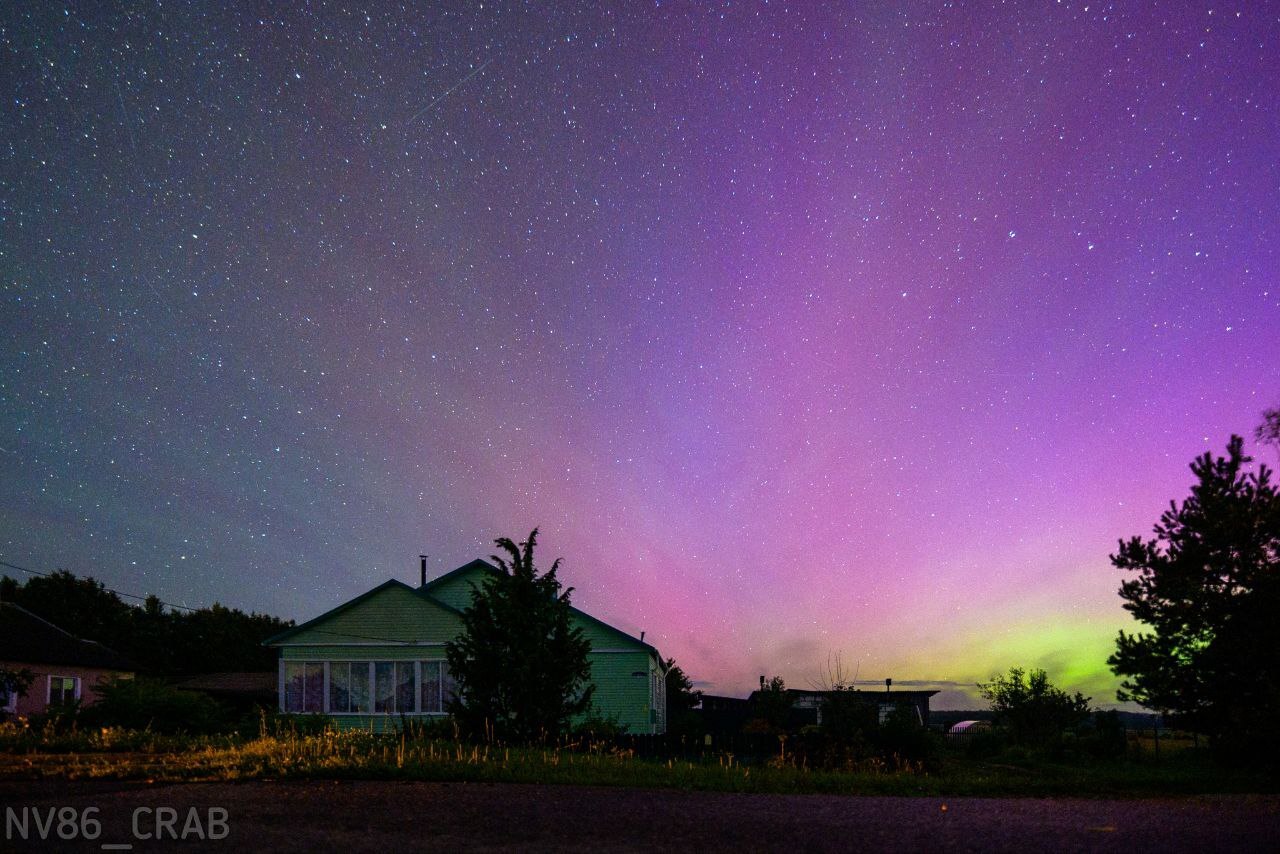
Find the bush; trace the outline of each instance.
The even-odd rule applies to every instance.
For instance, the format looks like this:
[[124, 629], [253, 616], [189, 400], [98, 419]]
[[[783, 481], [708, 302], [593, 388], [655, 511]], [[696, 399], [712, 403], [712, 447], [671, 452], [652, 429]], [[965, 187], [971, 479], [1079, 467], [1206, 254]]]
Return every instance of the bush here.
[[964, 740], [965, 751], [971, 758], [990, 758], [1000, 754], [1010, 744], [1005, 731], [994, 729], [987, 729], [976, 732]]
[[1078, 692], [1072, 695], [1052, 685], [1043, 669], [1026, 670], [1014, 666], [1007, 674], [994, 676], [990, 683], [979, 685], [981, 694], [990, 702], [998, 725], [1006, 730], [1013, 743], [1053, 750], [1061, 749], [1061, 741], [1064, 733], [1082, 724], [1089, 716], [1089, 699]]
[[930, 761], [936, 757], [940, 746], [940, 736], [921, 726], [913, 707], [900, 705], [889, 715], [876, 732], [876, 743], [882, 756], [888, 758], [893, 756], [916, 761]]
[[80, 714], [83, 724], [91, 726], [111, 726], [165, 733], [211, 734], [228, 731], [231, 727], [228, 711], [216, 701], [200, 693], [178, 689], [152, 678], [114, 679], [99, 688], [100, 698], [97, 703], [84, 709]]
[[571, 732], [573, 736], [612, 740], [627, 733], [627, 727], [620, 724], [616, 715], [602, 716], [594, 712], [572, 728]]
[[1091, 756], [1107, 759], [1122, 756], [1127, 750], [1127, 731], [1116, 710], [1105, 711], [1099, 710], [1094, 712], [1091, 721], [1081, 727], [1078, 733], [1078, 743], [1080, 748]]

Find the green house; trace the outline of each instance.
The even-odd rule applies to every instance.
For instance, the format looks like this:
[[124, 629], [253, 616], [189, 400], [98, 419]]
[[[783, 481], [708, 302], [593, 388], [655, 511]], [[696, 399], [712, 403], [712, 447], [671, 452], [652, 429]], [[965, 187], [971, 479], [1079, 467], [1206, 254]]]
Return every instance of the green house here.
[[[265, 645], [279, 649], [278, 687], [281, 712], [327, 714], [341, 726], [380, 729], [397, 725], [401, 718], [443, 716], [454, 686], [445, 660], [444, 645], [462, 631], [461, 613], [485, 577], [502, 571], [484, 560], [475, 560], [416, 588], [393, 579], [313, 619], [266, 640]], [[631, 733], [663, 733], [666, 726], [665, 677], [662, 660], [654, 647], [575, 608], [572, 617], [591, 643], [590, 661], [596, 715], [615, 719]]]

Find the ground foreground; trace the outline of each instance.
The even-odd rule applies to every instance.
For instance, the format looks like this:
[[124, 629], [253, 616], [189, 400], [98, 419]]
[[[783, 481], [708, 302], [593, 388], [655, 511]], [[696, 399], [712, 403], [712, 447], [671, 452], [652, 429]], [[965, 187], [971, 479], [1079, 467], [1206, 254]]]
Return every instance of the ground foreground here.
[[[1133, 800], [891, 797], [744, 794], [505, 784], [360, 781], [323, 781], [174, 784], [86, 781], [0, 782], [0, 802], [6, 814], [26, 815], [28, 842], [15, 838], [17, 828], [10, 818], [1, 848], [13, 850], [118, 850], [188, 850], [198, 848], [247, 851], [486, 850], [887, 850], [1023, 851], [1032, 846], [1055, 851], [1115, 850], [1142, 851], [1273, 850], [1280, 835], [1280, 796], [1220, 796]], [[101, 827], [95, 839], [67, 839], [90, 806]], [[59, 839], [56, 822], [42, 843], [35, 818], [48, 817], [50, 806], [70, 820]], [[210, 808], [226, 810], [225, 830], [219, 821]], [[186, 839], [155, 841], [155, 835], [182, 835]], [[200, 841], [200, 833], [224, 838]], [[157, 818], [174, 822], [157, 828]]]

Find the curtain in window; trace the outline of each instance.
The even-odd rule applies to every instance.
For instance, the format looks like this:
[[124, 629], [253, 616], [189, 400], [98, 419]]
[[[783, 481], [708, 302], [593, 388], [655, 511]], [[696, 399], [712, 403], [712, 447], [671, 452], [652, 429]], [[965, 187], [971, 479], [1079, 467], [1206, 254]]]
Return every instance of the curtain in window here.
[[304, 664], [300, 662], [285, 662], [285, 684], [284, 688], [286, 712], [301, 712], [303, 708], [304, 682]]
[[324, 712], [323, 692], [324, 688], [324, 666], [322, 662], [306, 662], [305, 667], [305, 679], [303, 703], [303, 711], [308, 712]]
[[395, 662], [375, 662], [374, 713], [395, 713], [395, 708], [396, 685], [395, 680]]
[[371, 662], [350, 662], [351, 679], [349, 688], [350, 694], [350, 713], [368, 713], [370, 709], [370, 672]]
[[345, 713], [350, 712], [350, 696], [351, 666], [349, 662], [332, 662], [329, 664], [330, 672], [329, 712], [334, 713]]
[[437, 713], [441, 711], [441, 684], [440, 680], [441, 662], [437, 661], [422, 661], [421, 666], [421, 676], [422, 680], [421, 693], [421, 711], [427, 713]]
[[450, 701], [454, 700], [457, 694], [457, 684], [449, 670], [448, 662], [443, 660], [440, 664], [441, 668], [442, 690], [443, 702], [447, 705]]
[[415, 711], [417, 688], [416, 690], [415, 662], [410, 661], [406, 662], [397, 662], [396, 667], [397, 688], [396, 693], [396, 710], [402, 713], [411, 713]]

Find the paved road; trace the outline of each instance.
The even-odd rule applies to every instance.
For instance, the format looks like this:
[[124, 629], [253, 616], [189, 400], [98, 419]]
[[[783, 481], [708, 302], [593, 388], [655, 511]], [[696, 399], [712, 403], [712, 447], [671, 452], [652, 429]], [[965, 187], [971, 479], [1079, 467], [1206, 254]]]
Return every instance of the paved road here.
[[[20, 817], [25, 806], [30, 837], [39, 832], [34, 818], [48, 816], [48, 807], [96, 808], [102, 828], [96, 840], [59, 841], [55, 825], [49, 843], [19, 844], [11, 818], [0, 850], [103, 850], [102, 843], [132, 843], [134, 851], [213, 849], [227, 851], [577, 850], [582, 851], [712, 850], [797, 852], [862, 850], [929, 851], [1274, 851], [1280, 849], [1280, 796], [1234, 796], [1149, 800], [929, 798], [751, 795], [547, 786], [373, 782], [315, 782], [161, 785], [64, 783], [0, 783], [0, 806]], [[157, 821], [175, 817], [173, 832], [186, 831], [186, 841], [136, 839], [132, 826], [135, 816], [140, 834], [155, 836]], [[199, 842], [198, 831], [223, 838]], [[220, 825], [218, 808], [226, 809], [226, 827]], [[75, 819], [62, 830], [72, 833]]]

